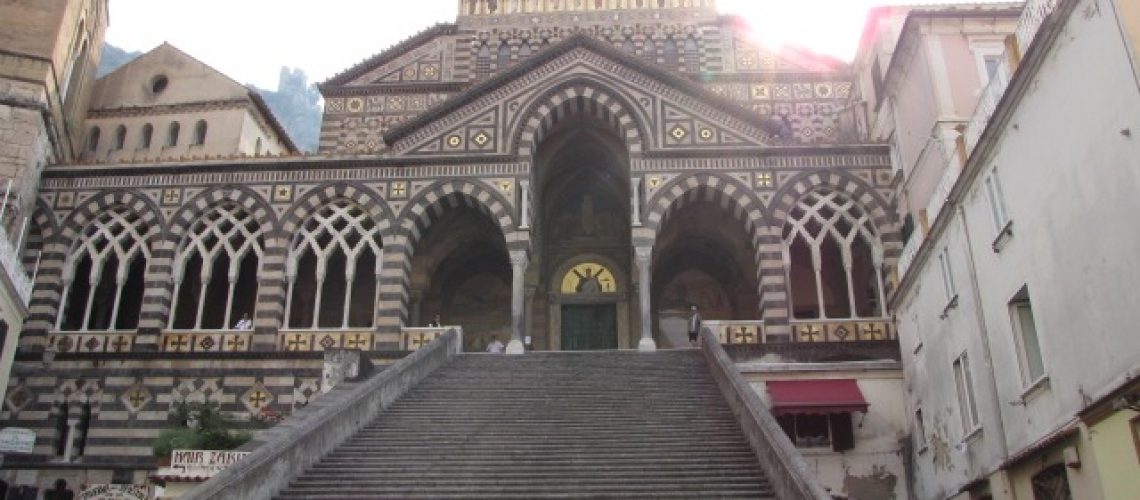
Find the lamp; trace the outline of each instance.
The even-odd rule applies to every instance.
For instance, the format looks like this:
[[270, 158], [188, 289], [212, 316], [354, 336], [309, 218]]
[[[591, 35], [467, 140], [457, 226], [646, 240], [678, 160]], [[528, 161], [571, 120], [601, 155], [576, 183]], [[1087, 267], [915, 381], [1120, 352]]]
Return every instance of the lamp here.
[[42, 362], [44, 367], [48, 368], [54, 360], [56, 356], [57, 352], [54, 346], [48, 346], [42, 353]]
[[1117, 398], [1112, 401], [1112, 409], [1118, 411], [1128, 409], [1136, 412], [1140, 412], [1140, 394], [1133, 394], [1129, 395], [1124, 395]]

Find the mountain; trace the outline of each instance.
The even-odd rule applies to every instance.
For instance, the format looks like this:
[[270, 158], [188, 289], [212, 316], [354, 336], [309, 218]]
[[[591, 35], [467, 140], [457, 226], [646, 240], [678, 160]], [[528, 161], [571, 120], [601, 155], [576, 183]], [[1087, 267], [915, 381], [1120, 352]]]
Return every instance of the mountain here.
[[139, 51], [128, 52], [122, 49], [104, 42], [102, 54], [97, 70], [96, 78], [100, 78], [143, 54]]
[[278, 120], [289, 134], [300, 150], [311, 152], [317, 150], [321, 118], [320, 94], [315, 84], [310, 84], [304, 71], [298, 68], [281, 67], [277, 91], [272, 91], [250, 86], [262, 96]]

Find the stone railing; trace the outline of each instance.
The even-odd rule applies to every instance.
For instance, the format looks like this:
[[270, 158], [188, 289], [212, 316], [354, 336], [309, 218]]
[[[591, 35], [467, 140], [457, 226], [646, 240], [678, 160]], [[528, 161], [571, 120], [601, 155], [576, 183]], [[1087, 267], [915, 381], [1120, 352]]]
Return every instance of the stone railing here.
[[0, 262], [20, 300], [26, 306], [29, 304], [33, 287], [33, 283], [25, 272], [22, 260], [17, 249], [12, 245], [7, 232], [0, 224]]
[[904, 276], [916, 257], [919, 249], [924, 238], [924, 231], [920, 226], [916, 226], [910, 237], [906, 242], [900, 255], [897, 262], [897, 275], [900, 280]]
[[134, 349], [136, 330], [124, 330], [122, 331], [81, 332], [57, 332], [49, 335], [47, 341], [48, 349], [61, 353], [81, 353], [130, 352]]
[[1028, 0], [1023, 8], [1022, 13], [1015, 31], [1015, 37], [1022, 56], [1033, 41], [1036, 35], [1044, 21], [1055, 9], [1060, 0]]
[[710, 330], [719, 340], [723, 344], [754, 344], [765, 343], [764, 332], [764, 320], [709, 320], [702, 322], [702, 326]]
[[797, 500], [830, 500], [831, 496], [826, 491], [809, 465], [778, 424], [770, 410], [757, 393], [744, 379], [714, 334], [707, 328], [703, 328], [701, 334], [702, 353], [706, 359], [714, 379], [741, 426], [777, 498]]
[[338, 329], [292, 330], [281, 329], [277, 335], [277, 349], [284, 351], [322, 351], [334, 349], [365, 350], [374, 350], [376, 335], [374, 329], [354, 329], [342, 330]]
[[159, 341], [159, 348], [165, 352], [242, 352], [251, 350], [253, 332], [249, 330], [196, 330], [192, 331], [167, 331], [162, 334]]
[[457, 325], [447, 325], [440, 327], [406, 327], [401, 329], [399, 341], [400, 350], [415, 351], [427, 345], [449, 331], [456, 331], [460, 339], [460, 345], [463, 345], [463, 334], [462, 327]]
[[866, 318], [864, 319], [830, 319], [790, 320], [793, 342], [847, 342], [897, 340], [889, 318]]
[[[981, 94], [978, 102], [962, 134], [961, 143], [948, 160], [941, 180], [926, 206], [926, 214], [932, 224], [937, 219], [960, 175], [963, 167], [972, 154], [1009, 86], [1012, 73], [1008, 67], [995, 71]], [[1053, 13], [1060, 0], [1027, 0], [1014, 32], [1015, 46], [1007, 44], [1002, 60], [1007, 62], [1023, 58], [1033, 42], [1044, 21]], [[914, 247], [908, 259], [905, 248], [898, 265], [898, 275], [900, 280], [904, 279], [914, 257], [925, 238], [923, 231], [917, 231], [906, 244]], [[1016, 51], [1015, 55], [1009, 52]]]
[[183, 500], [271, 498], [301, 472], [360, 430], [417, 383], [448, 362], [461, 351], [462, 346], [459, 331], [449, 331], [437, 340], [411, 354], [370, 378], [359, 382], [343, 382], [330, 391], [238, 450], [253, 452], [249, 455], [183, 496]]

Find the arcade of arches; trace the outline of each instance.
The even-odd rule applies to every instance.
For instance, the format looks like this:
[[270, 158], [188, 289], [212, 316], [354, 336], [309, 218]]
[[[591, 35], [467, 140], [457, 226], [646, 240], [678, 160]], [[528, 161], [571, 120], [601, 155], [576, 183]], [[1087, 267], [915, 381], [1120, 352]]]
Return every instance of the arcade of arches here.
[[[438, 314], [445, 323], [463, 326], [467, 350], [482, 350], [493, 339], [511, 340], [515, 315], [534, 349], [587, 349], [634, 348], [645, 331], [662, 347], [682, 346], [690, 307], [697, 306], [705, 320], [759, 321], [764, 319], [762, 267], [772, 257], [756, 248], [755, 225], [725, 189], [701, 185], [689, 188], [669, 204], [645, 260], [649, 273], [640, 274], [630, 229], [641, 224], [633, 210], [645, 187], [631, 182], [629, 150], [611, 121], [590, 111], [585, 101], [567, 105], [536, 148], [530, 180], [534, 187], [527, 213], [532, 246], [523, 267], [513, 266], [503, 228], [479, 199], [459, 193], [436, 199], [425, 212], [429, 223], [413, 243], [404, 326], [424, 326]], [[869, 210], [844, 191], [818, 186], [797, 197], [780, 228], [780, 261], [789, 319], [881, 319], [885, 284], [882, 242]], [[347, 198], [336, 198], [307, 215], [287, 245], [281, 328], [292, 330], [373, 329], [377, 325], [385, 250], [378, 223], [364, 207]], [[181, 237], [173, 256], [171, 306], [164, 320], [168, 330], [221, 330], [253, 326], [238, 322], [260, 312], [258, 273], [265, 262], [267, 229], [242, 205], [226, 201], [204, 210]], [[56, 328], [61, 331], [109, 331], [136, 328], [146, 287], [143, 281], [153, 229], [128, 207], [115, 205], [96, 217], [79, 235], [64, 269], [64, 297]], [[648, 280], [649, 314], [641, 314], [642, 280]], [[512, 296], [521, 294], [521, 314], [513, 314]], [[526, 271], [515, 291], [515, 269]]]

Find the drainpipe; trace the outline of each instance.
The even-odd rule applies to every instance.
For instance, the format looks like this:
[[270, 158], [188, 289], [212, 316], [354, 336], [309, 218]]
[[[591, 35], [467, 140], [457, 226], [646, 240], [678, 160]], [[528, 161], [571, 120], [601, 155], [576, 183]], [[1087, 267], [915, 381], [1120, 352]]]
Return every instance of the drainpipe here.
[[982, 300], [977, 278], [973, 247], [968, 224], [963, 207], [959, 204], [956, 208], [962, 225], [967, 248], [966, 255], [967, 266], [971, 291], [975, 305], [975, 317], [982, 343], [984, 361], [989, 372], [988, 376], [990, 397], [992, 403], [997, 413], [996, 425], [999, 437], [1000, 453], [1003, 458], [1007, 456], [1007, 446], [1002, 415], [1002, 402], [999, 395], [991, 352], [988, 333], [982, 308]]

